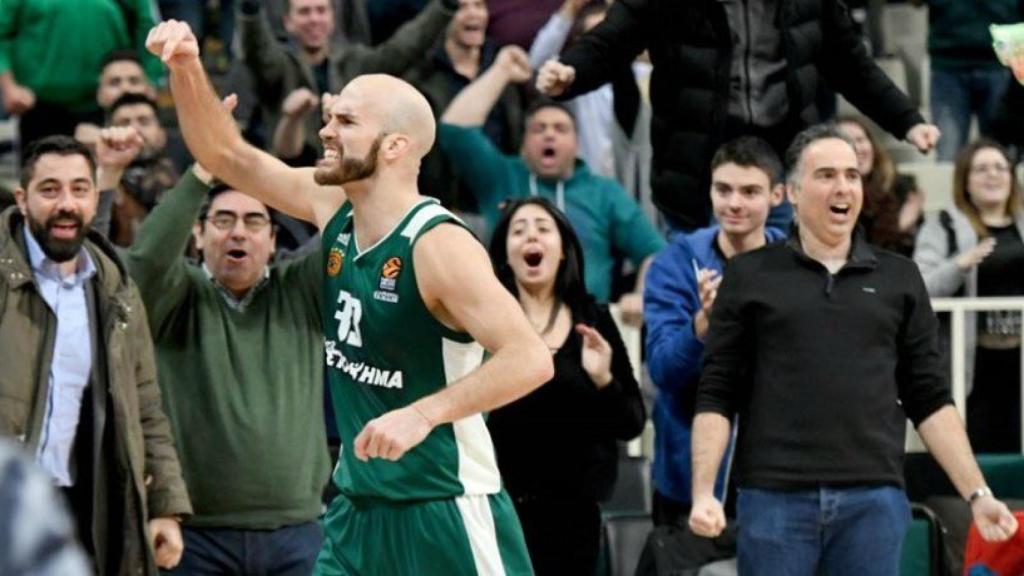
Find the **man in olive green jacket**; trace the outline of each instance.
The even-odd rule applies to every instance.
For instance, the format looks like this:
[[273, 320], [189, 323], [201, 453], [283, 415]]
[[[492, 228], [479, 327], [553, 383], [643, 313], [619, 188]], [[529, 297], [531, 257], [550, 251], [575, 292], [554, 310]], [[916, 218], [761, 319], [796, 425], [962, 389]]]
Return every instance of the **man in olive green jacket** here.
[[97, 203], [95, 164], [89, 151], [69, 137], [55, 136], [41, 140], [26, 152], [21, 184], [15, 193], [18, 205], [0, 213], [0, 436], [16, 438], [63, 489], [75, 513], [79, 534], [100, 574], [157, 574], [157, 566], [171, 568], [181, 556], [180, 519], [192, 512], [156, 379], [152, 343], [143, 306], [137, 290], [110, 244], [99, 234], [88, 231]]

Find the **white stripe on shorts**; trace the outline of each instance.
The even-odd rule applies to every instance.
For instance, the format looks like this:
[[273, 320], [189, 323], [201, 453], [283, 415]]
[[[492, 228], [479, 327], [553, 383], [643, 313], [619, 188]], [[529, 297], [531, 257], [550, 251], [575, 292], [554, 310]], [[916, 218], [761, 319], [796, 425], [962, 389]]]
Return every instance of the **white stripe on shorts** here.
[[455, 501], [460, 512], [469, 540], [477, 573], [481, 576], [505, 576], [505, 569], [500, 554], [493, 516], [490, 507], [488, 495], [470, 495], [456, 497]]

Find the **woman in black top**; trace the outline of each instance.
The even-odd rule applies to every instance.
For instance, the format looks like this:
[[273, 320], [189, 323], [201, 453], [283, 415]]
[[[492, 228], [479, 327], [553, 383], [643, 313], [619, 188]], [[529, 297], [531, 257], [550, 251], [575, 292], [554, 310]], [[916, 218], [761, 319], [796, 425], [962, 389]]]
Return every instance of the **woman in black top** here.
[[555, 376], [531, 394], [490, 414], [488, 422], [501, 473], [519, 515], [536, 575], [593, 575], [598, 554], [601, 522], [598, 502], [610, 496], [617, 474], [617, 440], [630, 440], [642, 431], [647, 416], [624, 345], [606, 306], [596, 304], [586, 291], [583, 280], [583, 259], [579, 241], [565, 217], [547, 200], [535, 197], [512, 202], [495, 229], [489, 252], [498, 277], [520, 303], [529, 319], [554, 355]]
[[[980, 139], [966, 146], [957, 159], [954, 170], [953, 197], [957, 209], [928, 219], [919, 234], [914, 258], [918, 263], [931, 297], [947, 297], [962, 294], [969, 297], [1004, 296], [1024, 296], [1024, 211], [1021, 204], [1021, 194], [1008, 153], [995, 141]], [[973, 368], [973, 378], [969, 379], [966, 425], [974, 452], [1021, 452], [1021, 381], [1020, 370], [1021, 314], [1013, 311], [986, 311], [966, 316], [968, 369]]]

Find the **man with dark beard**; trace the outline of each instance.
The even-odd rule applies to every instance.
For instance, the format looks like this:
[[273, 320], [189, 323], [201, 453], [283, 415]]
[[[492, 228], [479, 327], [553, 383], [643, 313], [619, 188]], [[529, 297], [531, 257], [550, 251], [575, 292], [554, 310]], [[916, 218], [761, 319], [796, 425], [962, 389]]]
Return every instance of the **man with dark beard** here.
[[[157, 567], [170, 568], [177, 564], [183, 549], [179, 521], [192, 511], [156, 381], [152, 345], [144, 309], [137, 290], [110, 244], [90, 228], [97, 211], [96, 163], [88, 149], [68, 136], [44, 137], [27, 150], [15, 196], [17, 204], [0, 214], [0, 377], [0, 435], [17, 439], [63, 491], [74, 513], [80, 539], [93, 560], [97, 574], [157, 574]], [[106, 155], [125, 143], [100, 146]]]
[[[213, 92], [199, 58], [198, 42], [186, 24], [169, 20], [151, 31], [146, 46], [170, 66], [172, 88], [183, 133], [195, 157], [224, 181], [293, 216], [316, 223], [322, 231], [325, 273], [323, 314], [326, 373], [335, 406], [342, 451], [333, 479], [340, 491], [324, 518], [325, 542], [317, 561], [316, 574], [528, 574], [532, 571], [517, 517], [500, 479], [492, 445], [481, 413], [518, 399], [552, 377], [551, 352], [529, 324], [519, 306], [494, 276], [485, 250], [461, 224], [435, 200], [420, 195], [416, 183], [421, 160], [434, 142], [435, 125], [428, 101], [409, 84], [391, 76], [371, 75], [354, 78], [329, 105], [330, 121], [319, 131], [325, 152], [315, 169], [295, 169], [246, 143]], [[485, 348], [492, 355], [483, 364]]]

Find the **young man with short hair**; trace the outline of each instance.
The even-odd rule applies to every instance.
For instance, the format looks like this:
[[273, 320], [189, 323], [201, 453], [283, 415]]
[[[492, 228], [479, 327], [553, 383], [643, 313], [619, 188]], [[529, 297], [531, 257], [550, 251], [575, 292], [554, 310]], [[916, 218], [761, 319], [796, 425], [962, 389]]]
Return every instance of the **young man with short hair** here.
[[[702, 356], [717, 289], [730, 260], [738, 254], [754, 250], [784, 237], [783, 231], [765, 227], [771, 208], [781, 203], [783, 195], [781, 162], [768, 143], [754, 137], [744, 137], [724, 144], [712, 158], [710, 198], [717, 224], [686, 234], [678, 234], [655, 259], [648, 274], [645, 294], [646, 348], [649, 371], [658, 391], [653, 411], [656, 439], [653, 468], [654, 490], [652, 514], [655, 524], [685, 527], [691, 501], [691, 430], [697, 386], [702, 369]], [[715, 495], [724, 501], [728, 482], [726, 465], [715, 480]]]

